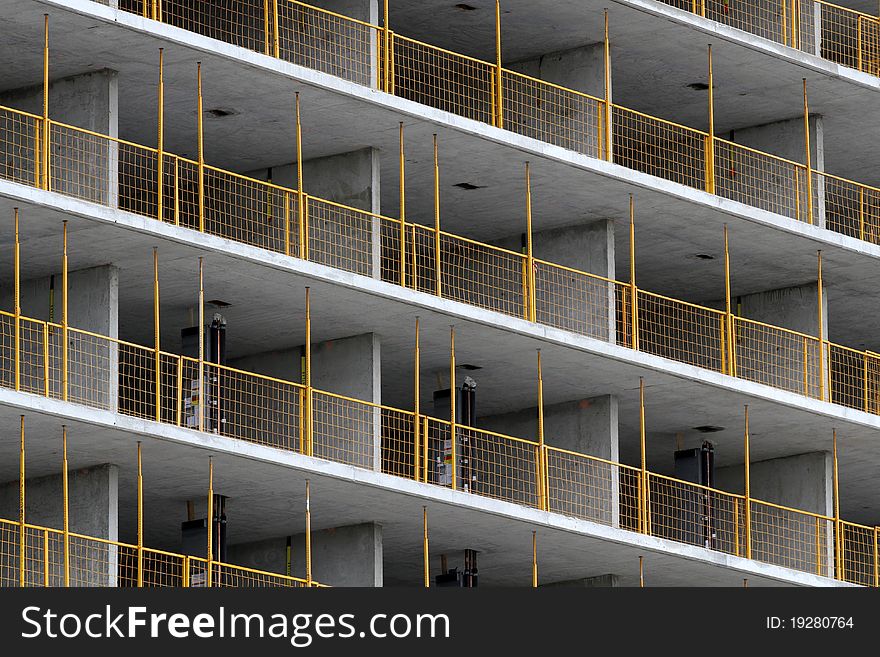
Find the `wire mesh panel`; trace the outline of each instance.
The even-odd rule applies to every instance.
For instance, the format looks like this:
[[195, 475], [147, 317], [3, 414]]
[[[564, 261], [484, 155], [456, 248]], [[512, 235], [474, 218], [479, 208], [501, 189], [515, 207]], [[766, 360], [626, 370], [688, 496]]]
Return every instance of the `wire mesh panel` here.
[[547, 446], [547, 500], [550, 511], [614, 526], [620, 526], [620, 481], [618, 464], [570, 451]]
[[381, 232], [382, 218], [372, 213], [311, 197], [306, 198], [310, 261], [367, 276], [372, 276], [374, 271], [378, 273], [381, 262]]
[[304, 588], [308, 586], [306, 580], [285, 575], [217, 562], [213, 562], [213, 586], [224, 588], [228, 587], [247, 588]]
[[688, 482], [649, 473], [648, 478], [648, 520], [651, 535], [683, 543], [700, 546], [730, 554], [740, 554], [741, 497]]
[[857, 351], [829, 343], [826, 348], [828, 352], [830, 397], [832, 402], [840, 405], [867, 411], [877, 406], [872, 397], [877, 391], [877, 374], [878, 366], [877, 361], [864, 352]]
[[779, 43], [789, 44], [791, 35], [791, 13], [789, 0], [753, 0], [746, 2], [731, 2], [727, 0], [696, 0], [697, 11], [701, 11], [705, 17]]
[[459, 489], [484, 496], [532, 506], [538, 506], [538, 447], [536, 443], [470, 427], [457, 426], [455, 430], [455, 449], [457, 461], [456, 473]]
[[591, 96], [513, 71], [503, 70], [502, 75], [504, 129], [594, 157], [603, 157], [603, 124], [604, 102]]
[[394, 36], [393, 84], [394, 94], [403, 98], [485, 123], [493, 123], [495, 114], [495, 66], [489, 63], [451, 52], [400, 36]]
[[638, 290], [638, 350], [716, 371], [722, 371], [724, 346], [723, 327], [725, 316], [722, 312]]
[[420, 477], [421, 465], [417, 474], [416, 469], [417, 457], [420, 462], [422, 457], [421, 444], [422, 436], [419, 437], [419, 444], [416, 443], [415, 424], [418, 420], [412, 413], [384, 407], [381, 410], [381, 442], [382, 472], [411, 479]]
[[119, 142], [104, 136], [88, 132], [66, 125], [50, 122], [49, 185], [52, 191], [75, 197], [80, 199], [113, 207], [117, 206], [119, 190], [118, 183]]
[[[132, 144], [127, 142], [118, 141], [112, 143], [116, 150], [115, 154], [118, 160], [118, 201], [117, 206], [121, 209], [137, 214], [154, 218], [158, 217], [158, 153], [154, 150]], [[114, 204], [111, 189], [110, 205]], [[111, 171], [111, 186], [113, 181]]]
[[715, 193], [720, 196], [798, 220], [809, 221], [807, 198], [808, 191], [805, 166], [727, 141], [717, 138], [713, 140], [715, 147]]
[[871, 187], [819, 172], [814, 172], [818, 188], [820, 184], [823, 191], [825, 227], [839, 233], [871, 242], [875, 244], [880, 243], [880, 189]]
[[20, 562], [19, 558], [20, 550], [20, 542], [19, 524], [5, 520], [0, 520], [0, 587], [16, 587], [20, 585]]
[[706, 164], [705, 133], [614, 105], [613, 109], [612, 127], [613, 158], [615, 163], [652, 175], [692, 187], [706, 189]]
[[816, 2], [820, 9], [821, 25], [821, 56], [836, 63], [877, 75], [880, 64], [880, 19], [826, 2]]
[[312, 412], [312, 425], [313, 437], [312, 454], [317, 457], [368, 469], [380, 466], [380, 433], [382, 425], [382, 407], [364, 402], [324, 392], [313, 391]]
[[[180, 587], [184, 586], [184, 556], [147, 548], [143, 548], [142, 553], [142, 586], [153, 588]], [[117, 583], [117, 587], [136, 587], [138, 583], [138, 550], [136, 546], [128, 545], [120, 545], [117, 557], [119, 567]]]
[[74, 534], [70, 534], [69, 539], [68, 555], [69, 563], [70, 586], [84, 587], [117, 587], [119, 545], [110, 541]]
[[119, 346], [117, 342], [109, 338], [77, 329], [68, 329], [68, 400], [73, 402], [107, 410], [115, 410], [118, 392], [118, 356]]
[[819, 346], [818, 339], [804, 334], [746, 319], [734, 317], [734, 344], [736, 375], [741, 378], [812, 397], [818, 398], [820, 389], [819, 366]]
[[38, 394], [46, 394], [48, 387], [47, 372], [48, 354], [46, 348], [49, 337], [46, 323], [26, 318], [20, 318], [20, 359], [19, 363], [20, 375], [20, 390]]
[[536, 322], [611, 342], [616, 342], [617, 304], [617, 282], [543, 261], [535, 260], [535, 288]]
[[876, 541], [878, 536], [875, 528], [842, 521], [838, 525], [838, 543], [840, 572], [837, 573], [838, 578], [851, 583], [863, 586], [877, 586], [878, 582]]
[[524, 317], [526, 310], [525, 300], [526, 260], [523, 254], [469, 240], [441, 232], [442, 297], [518, 317]]
[[407, 279], [409, 287], [424, 292], [437, 294], [437, 278], [435, 232], [432, 228], [416, 224], [408, 224], [408, 231], [411, 237], [409, 244], [408, 273]]
[[[268, 5], [262, 0], [224, 0], [220, 2], [193, 2], [189, 0], [160, 0], [161, 15], [159, 20], [174, 26], [211, 38], [259, 52], [269, 52], [268, 47], [272, 40], [271, 31], [272, 12], [267, 10]], [[129, 11], [139, 13], [138, 9], [145, 0], [122, 0], [121, 5]], [[130, 10], [127, 5], [133, 5]]]
[[377, 68], [378, 28], [367, 23], [292, 0], [278, 1], [279, 21], [279, 56], [290, 62], [342, 78], [365, 86], [375, 86]]
[[751, 532], [752, 538], [751, 557], [756, 560], [819, 575], [828, 575], [833, 561], [833, 521], [828, 518], [762, 502], [751, 501]]
[[42, 120], [32, 115], [2, 107], [0, 107], [0, 178], [21, 183], [34, 185], [39, 183], [40, 140]]

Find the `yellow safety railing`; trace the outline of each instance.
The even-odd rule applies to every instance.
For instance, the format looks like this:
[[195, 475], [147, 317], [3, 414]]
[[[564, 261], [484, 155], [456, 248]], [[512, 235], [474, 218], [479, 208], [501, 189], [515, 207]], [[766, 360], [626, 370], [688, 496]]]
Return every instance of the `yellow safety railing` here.
[[[831, 518], [759, 501], [650, 473], [619, 463], [480, 428], [452, 425], [449, 421], [314, 389], [291, 381], [204, 362], [204, 400], [198, 399], [199, 361], [160, 351], [160, 377], [156, 377], [156, 350], [69, 327], [68, 373], [69, 399], [77, 403], [197, 430], [201, 405], [203, 429], [219, 435], [338, 462], [658, 536], [821, 575], [836, 574], [847, 581], [874, 585], [877, 532], [867, 527], [844, 522], [835, 530]], [[62, 352], [57, 346], [61, 325], [20, 317], [34, 337], [19, 344], [23, 391], [63, 399]], [[76, 536], [71, 551], [101, 565], [99, 573], [108, 573], [111, 555], [120, 568], [113, 581], [130, 581], [136, 547]], [[298, 585], [277, 575], [214, 563], [213, 584]], [[11, 338], [14, 315], [0, 311], [0, 386], [14, 388], [11, 364], [16, 359]], [[170, 565], [177, 556], [147, 551], [145, 582], [174, 583], [181, 569]], [[189, 586], [197, 586], [207, 573], [190, 557]], [[844, 394], [836, 366], [829, 370], [832, 396]], [[880, 361], [876, 361], [869, 384], [873, 390], [880, 386]], [[750, 504], [751, 532], [750, 553], [746, 549], [746, 504]], [[738, 344], [752, 340], [738, 327]], [[0, 543], [18, 544], [17, 534]], [[88, 572], [75, 581], [90, 584]], [[53, 346], [46, 359], [46, 335]], [[649, 344], [650, 328], [641, 338]], [[42, 572], [38, 563], [29, 569]], [[679, 325], [682, 315], [673, 315]]]
[[[142, 586], [147, 587], [207, 587], [207, 561], [201, 558], [134, 545], [70, 532], [65, 545], [65, 535], [62, 530], [30, 524], [23, 525], [15, 521], [0, 518], [0, 587], [64, 587], [66, 569], [69, 574], [69, 586], [104, 587], [134, 587], [138, 586], [139, 554], [142, 562]], [[309, 587], [305, 579], [214, 561], [212, 565], [212, 587]], [[311, 587], [325, 587], [313, 581]], [[24, 531], [24, 542], [19, 534]]]

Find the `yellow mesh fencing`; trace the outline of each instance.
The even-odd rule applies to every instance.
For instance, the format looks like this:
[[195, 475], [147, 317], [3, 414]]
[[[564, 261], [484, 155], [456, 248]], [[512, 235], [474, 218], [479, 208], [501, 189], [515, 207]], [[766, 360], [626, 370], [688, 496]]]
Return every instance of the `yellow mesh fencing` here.
[[[140, 550], [134, 545], [70, 532], [66, 538], [62, 530], [28, 524], [24, 525], [24, 549], [22, 553], [21, 525], [14, 521], [0, 518], [0, 587], [59, 587], [67, 585], [81, 587], [136, 587], [140, 574], [143, 587], [187, 587], [206, 586], [207, 560], [144, 547]], [[310, 584], [303, 579], [215, 561], [211, 563], [213, 579], [212, 587], [306, 587]], [[311, 582], [312, 587], [322, 587], [326, 585]]]

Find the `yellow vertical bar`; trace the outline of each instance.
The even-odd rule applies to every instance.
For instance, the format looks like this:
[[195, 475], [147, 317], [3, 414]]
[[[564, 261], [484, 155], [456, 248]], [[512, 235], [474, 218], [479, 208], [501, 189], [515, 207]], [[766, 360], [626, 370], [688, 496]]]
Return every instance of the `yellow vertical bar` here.
[[305, 535], [305, 548], [306, 570], [307, 587], [312, 587], [312, 565], [311, 542], [311, 522], [310, 499], [310, 481], [306, 478], [306, 501], [305, 518], [306, 522]]
[[795, 213], [795, 219], [799, 221], [801, 220], [800, 209], [800, 189], [799, 176], [800, 168], [795, 166], [793, 174], [794, 182], [794, 191]]
[[856, 20], [857, 24], [857, 62], [858, 70], [861, 71], [863, 70], [863, 66], [862, 45], [863, 40], [862, 33], [862, 17], [858, 16]]
[[536, 490], [538, 494], [538, 508], [544, 510], [548, 510], [548, 505], [546, 485], [546, 457], [544, 427], [544, 407], [543, 382], [541, 350], [537, 349], [538, 398], [538, 458], [536, 459], [537, 473]]
[[842, 528], [840, 516], [839, 497], [839, 476], [837, 431], [833, 428], [833, 448], [832, 452], [833, 460], [833, 494], [834, 498], [835, 548], [836, 579], [844, 580], [843, 561], [843, 556], [844, 544], [842, 538]]
[[456, 419], [456, 376], [455, 369], [456, 365], [455, 348], [455, 330], [453, 325], [450, 328], [450, 441], [451, 463], [451, 485], [453, 490], [457, 490], [457, 449], [456, 430], [457, 424]]
[[137, 446], [137, 587], [143, 587], [143, 574], [144, 570], [143, 549], [143, 487], [142, 464], [142, 456], [141, 441], [137, 441]]
[[284, 208], [284, 251], [285, 255], [290, 256], [290, 239], [291, 235], [290, 220], [290, 192], [285, 191], [283, 196]]
[[748, 560], [752, 558], [751, 529], [751, 502], [750, 479], [750, 446], [749, 423], [749, 407], [745, 404], [744, 445], [744, 479], [745, 497], [744, 501], [745, 507], [745, 556]]
[[810, 137], [809, 108], [808, 103], [806, 78], [803, 78], [803, 97], [804, 119], [805, 141], [805, 155], [807, 194], [807, 204], [809, 223], [815, 224], [813, 212], [813, 199], [812, 190], [813, 188]]
[[263, 0], [263, 14], [264, 36], [264, 54], [269, 55], [272, 41], [272, 31], [270, 27], [270, 0]]
[[177, 360], [176, 394], [176, 422], [177, 426], [181, 426], [182, 422], [182, 403], [183, 397], [182, 393], [183, 387], [183, 358], [178, 355]]
[[49, 547], [49, 533], [48, 529], [43, 529], [43, 586], [48, 588], [50, 583], [50, 570]]
[[816, 573], [821, 576], [822, 572], [821, 545], [821, 518], [817, 516], [816, 519], [816, 547], [815, 545], [816, 553]]
[[69, 499], [67, 445], [67, 429], [66, 425], [62, 425], [62, 450], [63, 454], [62, 473], [63, 503], [63, 577], [64, 587], [70, 587], [69, 520]]
[[864, 187], [860, 185], [859, 188], [859, 229], [860, 239], [864, 240], [865, 238], [864, 204]]
[[873, 583], [875, 588], [880, 587], [880, 549], [878, 549], [878, 543], [880, 543], [880, 527], [875, 527], [874, 531], [873, 544], [874, 568], [874, 574]]
[[305, 351], [306, 419], [306, 455], [313, 456], [313, 400], [312, 379], [311, 356], [311, 326], [310, 287], [306, 286], [305, 291]]
[[727, 224], [724, 224], [723, 230], [724, 234], [724, 259], [725, 281], [725, 311], [727, 326], [727, 359], [728, 368], [727, 375], [736, 376], [734, 328], [734, 322], [732, 314], [731, 284], [730, 269], [729, 242], [729, 230]]
[[185, 555], [182, 562], [182, 588], [190, 588], [190, 574], [191, 566], [190, 557]]
[[427, 514], [427, 507], [423, 505], [423, 565], [424, 585], [425, 589], [430, 588], [430, 573], [429, 548]]
[[[782, 34], [782, 41], [784, 45], [789, 45], [789, 32], [788, 27], [787, 6], [788, 0], [780, 0], [781, 12], [781, 18], [782, 24], [781, 28]], [[794, 24], [792, 20], [792, 43], [793, 41]], [[795, 0], [791, 0], [793, 6]]]
[[437, 134], [435, 133], [433, 137], [434, 190], [434, 245], [435, 289], [437, 296], [442, 297], [441, 249], [440, 214], [439, 163]]
[[819, 249], [818, 254], [818, 326], [819, 356], [819, 398], [824, 401], [826, 399], [825, 390], [825, 352], [824, 329], [824, 307], [823, 309], [824, 300], [822, 262], [822, 253]]
[[204, 172], [205, 168], [204, 153], [203, 99], [202, 90], [202, 85], [201, 62], [197, 62], [197, 135], [198, 143], [197, 147], [198, 153], [198, 230], [204, 233], [205, 227], [205, 189]]
[[631, 309], [632, 347], [635, 351], [639, 351], [638, 305], [638, 291], [636, 283], [635, 235], [634, 212], [634, 200], [632, 195], [630, 195], [629, 214], [630, 212], [630, 238], [629, 242], [630, 252], [630, 275]]
[[612, 126], [612, 93], [611, 70], [609, 29], [609, 21], [607, 9], [604, 13], [604, 103], [605, 159], [610, 162], [613, 161]]
[[179, 203], [179, 158], [175, 156], [174, 159], [174, 211], [173, 209], [174, 217], [174, 224], [178, 226], [180, 225]]
[[197, 389], [198, 398], [197, 421], [199, 431], [204, 431], [205, 408], [204, 383], [205, 372], [204, 347], [205, 336], [204, 329], [204, 267], [203, 258], [199, 257], [199, 291], [198, 302], [199, 306], [198, 313], [198, 338], [199, 342], [198, 355], [198, 377], [199, 377]]
[[25, 573], [26, 575], [26, 550], [25, 487], [25, 415], [20, 415], [20, 449], [19, 472], [19, 584], [20, 587], [24, 587], [26, 583]]
[[382, 56], [383, 60], [382, 71], [382, 77], [380, 85], [381, 90], [390, 93], [390, 25], [389, 0], [384, 0], [383, 19], [383, 41]]
[[707, 192], [711, 194], [715, 194], [715, 166], [714, 143], [715, 122], [714, 117], [714, 81], [713, 66], [712, 47], [710, 43], [708, 47], [708, 94], [709, 106], [708, 111], [709, 121], [706, 159], [707, 157]]
[[500, 128], [504, 128], [503, 113], [503, 86], [502, 81], [503, 73], [502, 62], [501, 29], [501, 21], [500, 0], [496, 0], [495, 5], [495, 38], [496, 60], [495, 75], [496, 79], [495, 86], [495, 112], [496, 110], [495, 123], [496, 127]]
[[159, 16], [158, 3], [159, 0], [151, 0], [151, 16], [152, 20], [158, 20]]
[[644, 573], [644, 557], [639, 555], [639, 574], [640, 588], [644, 588], [645, 584]]
[[68, 241], [67, 220], [63, 220], [63, 245], [62, 268], [62, 400], [68, 401], [68, 331], [69, 327], [68, 320]]
[[159, 55], [158, 109], [157, 162], [157, 219], [163, 222], [164, 206], [164, 49], [160, 47]]
[[276, 58], [280, 58], [280, 28], [279, 21], [278, 0], [273, 0], [273, 53]]
[[399, 210], [400, 230], [399, 239], [400, 243], [399, 248], [400, 267], [399, 276], [400, 285], [406, 287], [406, 204], [405, 181], [405, 153], [404, 130], [404, 124], [401, 120], [399, 124]]
[[19, 210], [16, 206], [14, 209], [14, 390], [19, 391], [21, 387], [21, 314], [20, 291], [20, 244], [19, 221]]
[[536, 287], [535, 264], [533, 248], [533, 238], [532, 205], [531, 186], [530, 163], [526, 161], [526, 206], [527, 228], [527, 297], [528, 309], [527, 316], [530, 322], [536, 322]]
[[639, 414], [640, 436], [640, 462], [641, 466], [639, 491], [640, 491], [639, 509], [640, 529], [642, 533], [650, 533], [650, 525], [649, 516], [650, 510], [648, 500], [648, 479], [646, 457], [646, 429], [645, 406], [645, 389], [644, 378], [640, 376], [639, 383]]
[[538, 585], [538, 579], [537, 556], [537, 550], [536, 531], [532, 531], [532, 587], [537, 589]]
[[161, 392], [161, 353], [160, 330], [160, 308], [159, 285], [158, 262], [158, 248], [154, 246], [153, 253], [153, 290], [154, 302], [153, 306], [154, 320], [154, 338], [155, 394], [155, 421], [161, 422], [162, 397]]
[[740, 557], [739, 524], [739, 499], [735, 497], [733, 498], [734, 504], [734, 527], [733, 538], [735, 550], [735, 556]]
[[414, 375], [414, 415], [413, 419], [414, 441], [414, 479], [419, 482], [420, 476], [420, 457], [421, 447], [420, 442], [421, 438], [420, 433], [420, 319], [417, 315], [415, 323]]
[[43, 106], [42, 127], [43, 133], [42, 156], [42, 187], [45, 191], [50, 189], [49, 160], [50, 136], [49, 109], [49, 15], [44, 13], [44, 36], [43, 59]]
[[808, 339], [805, 335], [803, 339], [803, 387], [805, 396], [809, 396], [809, 380], [808, 373], [809, 375], [808, 352]]
[[422, 442], [422, 466], [423, 470], [422, 477], [423, 482], [427, 483], [428, 479], [428, 420], [427, 416], [422, 418], [422, 434], [424, 438]]
[[299, 250], [298, 254], [301, 259], [309, 259], [308, 238], [308, 227], [305, 215], [305, 204], [303, 184], [302, 141], [300, 98], [299, 92], [295, 92], [295, 99], [296, 144], [297, 154], [297, 184], [299, 239]]
[[44, 397], [50, 397], [50, 376], [49, 353], [49, 326], [48, 322], [42, 323], [43, 339], [43, 377]]
[[214, 529], [213, 524], [214, 511], [213, 507], [214, 503], [213, 476], [213, 457], [209, 457], [209, 481], [207, 505], [207, 515], [206, 522], [207, 526], [206, 579], [206, 584], [209, 589], [213, 586], [213, 561], [214, 557], [213, 534]]

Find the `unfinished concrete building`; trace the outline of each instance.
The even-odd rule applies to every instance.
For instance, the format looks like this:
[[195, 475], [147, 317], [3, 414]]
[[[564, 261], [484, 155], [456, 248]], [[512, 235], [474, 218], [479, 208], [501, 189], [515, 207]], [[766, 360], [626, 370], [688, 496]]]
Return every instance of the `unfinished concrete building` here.
[[880, 124], [880, 23], [872, 6], [837, 7], [821, 0], [717, 2], [634, 0], [389, 0], [9, 0], [0, 7], [0, 421], [0, 585], [31, 586], [866, 586], [878, 586], [880, 367], [875, 283], [880, 283], [880, 181], [871, 155]]

